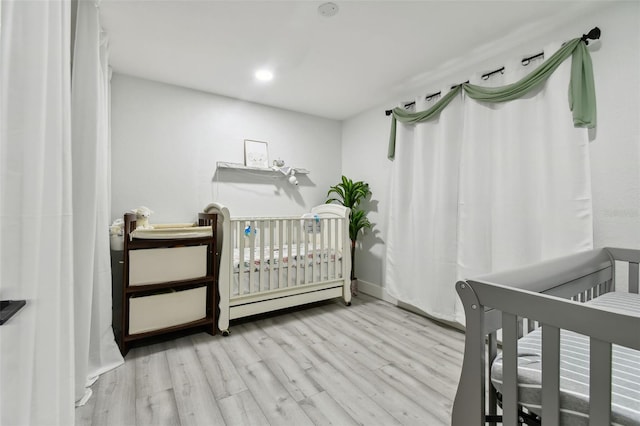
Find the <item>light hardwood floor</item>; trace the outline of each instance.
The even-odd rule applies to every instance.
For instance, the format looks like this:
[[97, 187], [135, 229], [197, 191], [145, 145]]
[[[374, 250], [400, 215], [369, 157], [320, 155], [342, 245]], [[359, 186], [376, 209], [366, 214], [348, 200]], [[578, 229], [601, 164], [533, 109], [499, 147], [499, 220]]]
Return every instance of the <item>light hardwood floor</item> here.
[[281, 313], [262, 316], [231, 323], [231, 336], [225, 337], [201, 333], [133, 349], [127, 354], [124, 365], [102, 376], [93, 386], [94, 395], [85, 406], [76, 409], [76, 425], [352, 425], [449, 425], [451, 408], [460, 372], [464, 342], [462, 333], [379, 300], [360, 294], [349, 308], [337, 300]]

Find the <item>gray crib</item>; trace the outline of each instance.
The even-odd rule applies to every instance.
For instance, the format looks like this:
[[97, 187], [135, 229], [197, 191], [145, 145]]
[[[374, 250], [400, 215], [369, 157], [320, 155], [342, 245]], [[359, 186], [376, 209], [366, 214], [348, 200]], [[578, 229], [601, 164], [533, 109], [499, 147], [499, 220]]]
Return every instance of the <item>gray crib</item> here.
[[[530, 424], [557, 425], [598, 425], [623, 424], [640, 425], [640, 298], [638, 294], [640, 250], [612, 248], [602, 248], [583, 252], [519, 269], [458, 282], [456, 288], [464, 306], [466, 319], [465, 351], [461, 376], [452, 412], [452, 426], [468, 426], [502, 423], [506, 425]], [[628, 293], [616, 287], [616, 266], [628, 272]], [[498, 334], [502, 329], [502, 352], [498, 354]], [[498, 409], [499, 400], [502, 406], [501, 416]]]

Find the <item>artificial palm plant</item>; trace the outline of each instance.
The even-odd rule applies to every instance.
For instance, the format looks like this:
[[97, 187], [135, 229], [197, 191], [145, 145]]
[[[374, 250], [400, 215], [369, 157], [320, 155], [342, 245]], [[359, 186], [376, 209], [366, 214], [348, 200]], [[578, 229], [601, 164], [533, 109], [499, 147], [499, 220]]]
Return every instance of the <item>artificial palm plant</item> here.
[[357, 236], [367, 228], [373, 227], [366, 215], [366, 211], [358, 208], [358, 205], [371, 194], [368, 183], [361, 181], [353, 181], [342, 175], [342, 181], [335, 186], [331, 186], [327, 194], [327, 204], [336, 202], [346, 207], [350, 208], [349, 236], [351, 241], [351, 280], [355, 281], [355, 252]]

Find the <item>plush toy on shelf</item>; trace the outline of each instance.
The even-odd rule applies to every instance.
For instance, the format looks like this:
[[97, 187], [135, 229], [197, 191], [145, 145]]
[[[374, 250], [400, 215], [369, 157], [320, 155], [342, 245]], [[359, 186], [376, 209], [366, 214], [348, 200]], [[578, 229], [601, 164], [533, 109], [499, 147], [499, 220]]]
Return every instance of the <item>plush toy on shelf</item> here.
[[140, 228], [141, 229], [153, 229], [153, 226], [149, 224], [149, 218], [153, 211], [146, 207], [142, 206], [132, 210], [132, 212], [136, 214], [136, 229]]

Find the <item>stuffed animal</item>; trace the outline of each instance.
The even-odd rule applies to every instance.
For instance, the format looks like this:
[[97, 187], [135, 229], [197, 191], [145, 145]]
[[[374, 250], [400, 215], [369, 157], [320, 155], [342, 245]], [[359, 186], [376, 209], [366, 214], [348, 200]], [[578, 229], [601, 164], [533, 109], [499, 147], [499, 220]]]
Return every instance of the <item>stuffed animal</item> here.
[[149, 216], [154, 212], [146, 207], [142, 206], [132, 210], [132, 212], [136, 214], [136, 229], [140, 228], [143, 229], [154, 229], [149, 223]]

